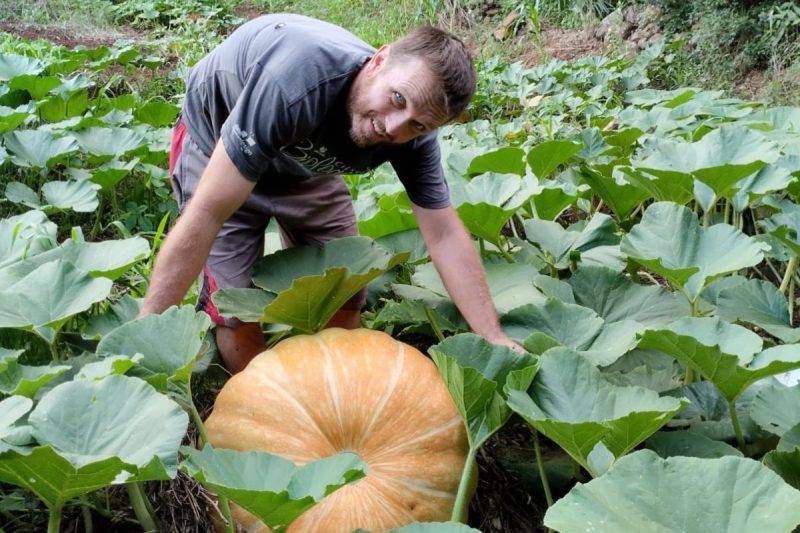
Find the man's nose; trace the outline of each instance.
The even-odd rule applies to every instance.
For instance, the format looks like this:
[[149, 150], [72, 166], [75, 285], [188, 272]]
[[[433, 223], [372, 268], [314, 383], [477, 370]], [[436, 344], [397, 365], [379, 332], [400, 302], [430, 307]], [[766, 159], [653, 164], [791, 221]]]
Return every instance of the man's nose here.
[[409, 119], [406, 112], [399, 110], [389, 114], [386, 118], [385, 130], [387, 135], [393, 140], [401, 139], [407, 134]]

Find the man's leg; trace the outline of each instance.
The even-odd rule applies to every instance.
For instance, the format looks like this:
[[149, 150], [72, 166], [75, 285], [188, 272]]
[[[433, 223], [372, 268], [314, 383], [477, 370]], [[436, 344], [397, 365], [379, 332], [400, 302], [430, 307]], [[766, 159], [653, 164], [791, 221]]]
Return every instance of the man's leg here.
[[[245, 203], [223, 226], [215, 241], [200, 279], [200, 292], [198, 297], [197, 308], [206, 312], [215, 324], [217, 345], [223, 364], [232, 374], [242, 370], [253, 357], [266, 349], [260, 324], [242, 322], [234, 318], [222, 317], [211, 300], [212, 294], [219, 288], [246, 288], [251, 286], [252, 267], [256, 260], [263, 255], [263, 234], [270, 215], [265, 211], [263, 202], [254, 194]], [[208, 158], [186, 132], [180, 123], [173, 134], [170, 166], [174, 194], [182, 212], [188, 203], [207, 164]]]
[[[314, 245], [319, 246], [335, 238], [358, 235], [357, 223], [350, 193], [342, 177], [338, 175], [316, 177], [276, 188], [268, 193], [269, 198], [272, 203], [271, 212], [279, 224], [282, 244], [286, 248], [303, 245]], [[361, 312], [366, 300], [366, 291], [362, 291], [348, 301], [331, 319], [325, 327], [340, 327], [348, 329], [355, 329], [361, 327]]]

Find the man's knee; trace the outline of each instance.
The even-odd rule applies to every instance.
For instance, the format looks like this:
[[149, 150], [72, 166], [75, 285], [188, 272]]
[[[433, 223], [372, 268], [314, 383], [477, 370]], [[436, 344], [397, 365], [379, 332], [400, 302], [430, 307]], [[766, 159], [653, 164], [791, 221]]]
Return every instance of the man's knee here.
[[244, 369], [254, 357], [265, 350], [265, 343], [260, 324], [256, 323], [242, 323], [234, 327], [222, 326], [216, 326], [216, 340], [222, 361], [228, 371], [234, 374]]

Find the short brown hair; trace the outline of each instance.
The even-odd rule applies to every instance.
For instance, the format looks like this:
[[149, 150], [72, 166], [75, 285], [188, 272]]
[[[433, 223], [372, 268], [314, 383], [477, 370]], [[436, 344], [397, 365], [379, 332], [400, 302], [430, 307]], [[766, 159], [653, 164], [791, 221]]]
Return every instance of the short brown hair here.
[[422, 59], [441, 84], [444, 94], [444, 106], [450, 119], [457, 117], [468, 105], [475, 91], [476, 85], [476, 75], [471, 54], [462, 41], [446, 31], [430, 26], [422, 26], [391, 45], [390, 61], [412, 57]]

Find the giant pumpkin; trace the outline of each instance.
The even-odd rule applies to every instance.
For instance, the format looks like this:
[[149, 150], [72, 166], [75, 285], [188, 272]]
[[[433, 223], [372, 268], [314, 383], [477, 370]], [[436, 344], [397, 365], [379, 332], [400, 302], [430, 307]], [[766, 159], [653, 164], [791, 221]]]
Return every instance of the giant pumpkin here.
[[[256, 357], [243, 371], [231, 378], [221, 390], [206, 425], [209, 439], [213, 447], [272, 452], [301, 464], [345, 451], [355, 451], [369, 467], [366, 477], [336, 491], [296, 520], [289, 529], [289, 533], [350, 533], [358, 527], [377, 532], [416, 522], [449, 520], [468, 448], [466, 433], [455, 406], [432, 361], [411, 346], [394, 340], [387, 334], [366, 329], [350, 330], [331, 328], [317, 334], [292, 337]], [[267, 532], [267, 528], [241, 509], [235, 509], [235, 520], [249, 532]]]

